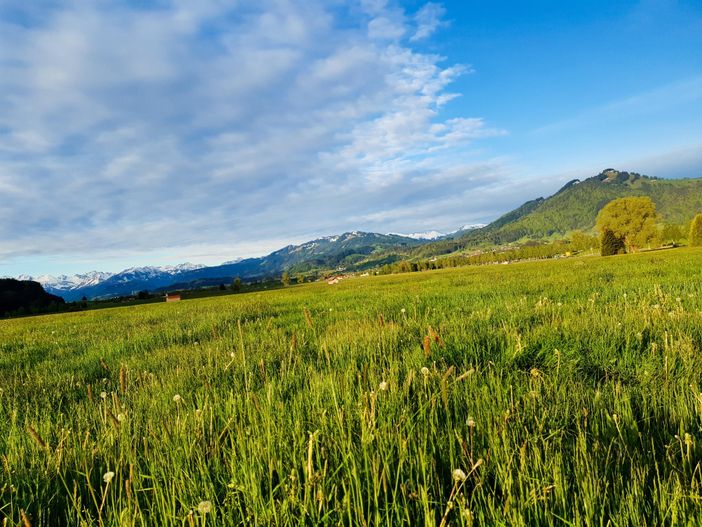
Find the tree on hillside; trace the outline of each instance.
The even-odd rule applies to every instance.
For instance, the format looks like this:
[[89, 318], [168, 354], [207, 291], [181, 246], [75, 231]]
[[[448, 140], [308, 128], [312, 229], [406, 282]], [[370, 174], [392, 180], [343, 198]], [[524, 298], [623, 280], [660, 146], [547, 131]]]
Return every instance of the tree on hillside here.
[[689, 236], [689, 246], [702, 246], [702, 213], [698, 213], [694, 218], [691, 223], [690, 227]]
[[603, 207], [598, 214], [596, 224], [602, 240], [606, 231], [611, 231], [613, 236], [622, 240], [629, 252], [634, 252], [641, 247], [648, 245], [654, 241], [658, 234], [656, 226], [656, 210], [655, 205], [649, 197], [628, 197], [613, 200]]
[[241, 291], [242, 283], [240, 278], [236, 277], [232, 282], [231, 286], [231, 290], [234, 292], [239, 292]]
[[588, 235], [579, 230], [577, 230], [572, 232], [570, 238], [572, 249], [577, 251], [581, 251], [590, 249], [598, 247], [598, 241], [597, 237]]
[[684, 231], [680, 225], [676, 224], [665, 224], [662, 229], [660, 235], [660, 241], [665, 244], [675, 244], [681, 240], [685, 238]]
[[285, 272], [283, 272], [281, 279], [283, 286], [289, 286], [291, 282], [291, 279], [289, 274], [286, 270]]

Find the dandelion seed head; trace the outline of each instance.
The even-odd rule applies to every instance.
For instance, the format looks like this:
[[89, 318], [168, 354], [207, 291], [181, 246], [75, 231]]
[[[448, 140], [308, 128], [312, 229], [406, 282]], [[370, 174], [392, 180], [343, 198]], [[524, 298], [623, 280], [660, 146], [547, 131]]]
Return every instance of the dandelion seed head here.
[[406, 313], [406, 309], [404, 308], [402, 308], [401, 311], [402, 314], [405, 314]]
[[109, 484], [111, 482], [115, 475], [115, 472], [111, 471], [107, 471], [103, 476], [103, 480], [104, 482]]
[[455, 482], [461, 482], [465, 481], [467, 477], [465, 473], [462, 469], [454, 469], [452, 473], [452, 477]]
[[388, 388], [388, 384], [386, 381], [382, 381], [379, 385], [379, 390], [382, 391], [386, 391]]
[[421, 370], [422, 375], [426, 377], [428, 376], [430, 372], [428, 368], [426, 367], [422, 367]]
[[107, 397], [107, 393], [104, 391], [103, 390], [100, 394], [100, 396], [102, 399], [106, 399]]
[[178, 403], [182, 402], [182, 398], [179, 394], [175, 394], [173, 397], [173, 401], [176, 403]]
[[126, 420], [126, 418], [125, 414], [121, 413], [120, 412], [117, 416], [117, 420], [120, 422], [122, 422]]
[[475, 420], [471, 417], [469, 417], [467, 421], [467, 424], [469, 428], [474, 428], [476, 425]]
[[211, 512], [212, 510], [212, 503], [209, 501], [201, 501], [198, 505], [197, 509], [200, 514], [207, 514]]

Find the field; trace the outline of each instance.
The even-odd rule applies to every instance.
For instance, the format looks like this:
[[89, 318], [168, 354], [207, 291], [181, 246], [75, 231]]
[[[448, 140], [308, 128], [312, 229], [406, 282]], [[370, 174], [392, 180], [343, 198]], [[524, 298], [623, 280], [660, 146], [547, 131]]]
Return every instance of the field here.
[[593, 257], [350, 279], [334, 286], [319, 283], [266, 292], [0, 321], [0, 517], [9, 525], [249, 525], [671, 525], [702, 524], [702, 250], [679, 249], [605, 258]]

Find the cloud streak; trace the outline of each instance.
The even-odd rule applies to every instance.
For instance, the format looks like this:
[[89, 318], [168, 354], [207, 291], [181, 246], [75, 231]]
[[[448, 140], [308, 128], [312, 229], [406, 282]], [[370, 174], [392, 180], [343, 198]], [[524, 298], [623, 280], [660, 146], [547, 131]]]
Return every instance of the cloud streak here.
[[267, 0], [239, 5], [216, 0], [172, 1], [135, 5], [74, 0], [64, 3], [43, 2], [29, 7], [12, 1], [0, 3], [0, 190], [7, 204], [0, 211], [0, 259], [45, 254], [73, 255], [158, 250], [183, 246], [254, 247], [257, 241], [292, 239], [356, 228], [385, 231], [443, 227], [484, 218], [466, 216], [466, 202], [474, 192], [503, 181], [507, 170], [500, 160], [478, 159], [465, 147], [473, 141], [500, 134], [476, 116], [446, 117], [444, 108], [455, 95], [448, 90], [453, 80], [471, 70], [412, 47], [441, 28], [445, 9], [430, 3], [411, 14], [384, 2], [342, 2]]

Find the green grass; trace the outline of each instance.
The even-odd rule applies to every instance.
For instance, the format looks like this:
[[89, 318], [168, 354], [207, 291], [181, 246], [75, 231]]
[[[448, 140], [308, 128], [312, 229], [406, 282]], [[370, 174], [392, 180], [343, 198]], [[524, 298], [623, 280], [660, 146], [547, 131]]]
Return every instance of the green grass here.
[[[702, 520], [702, 279], [702, 250], [685, 249], [606, 258], [594, 257], [351, 279], [334, 286], [321, 283], [268, 292], [0, 321], [0, 515], [11, 525], [20, 525], [23, 510], [33, 525], [423, 525], [626, 525], [699, 524]], [[460, 469], [467, 477], [455, 482], [453, 470]], [[116, 474], [108, 484], [102, 478], [108, 471]], [[431, 344], [425, 357], [425, 336]]]

